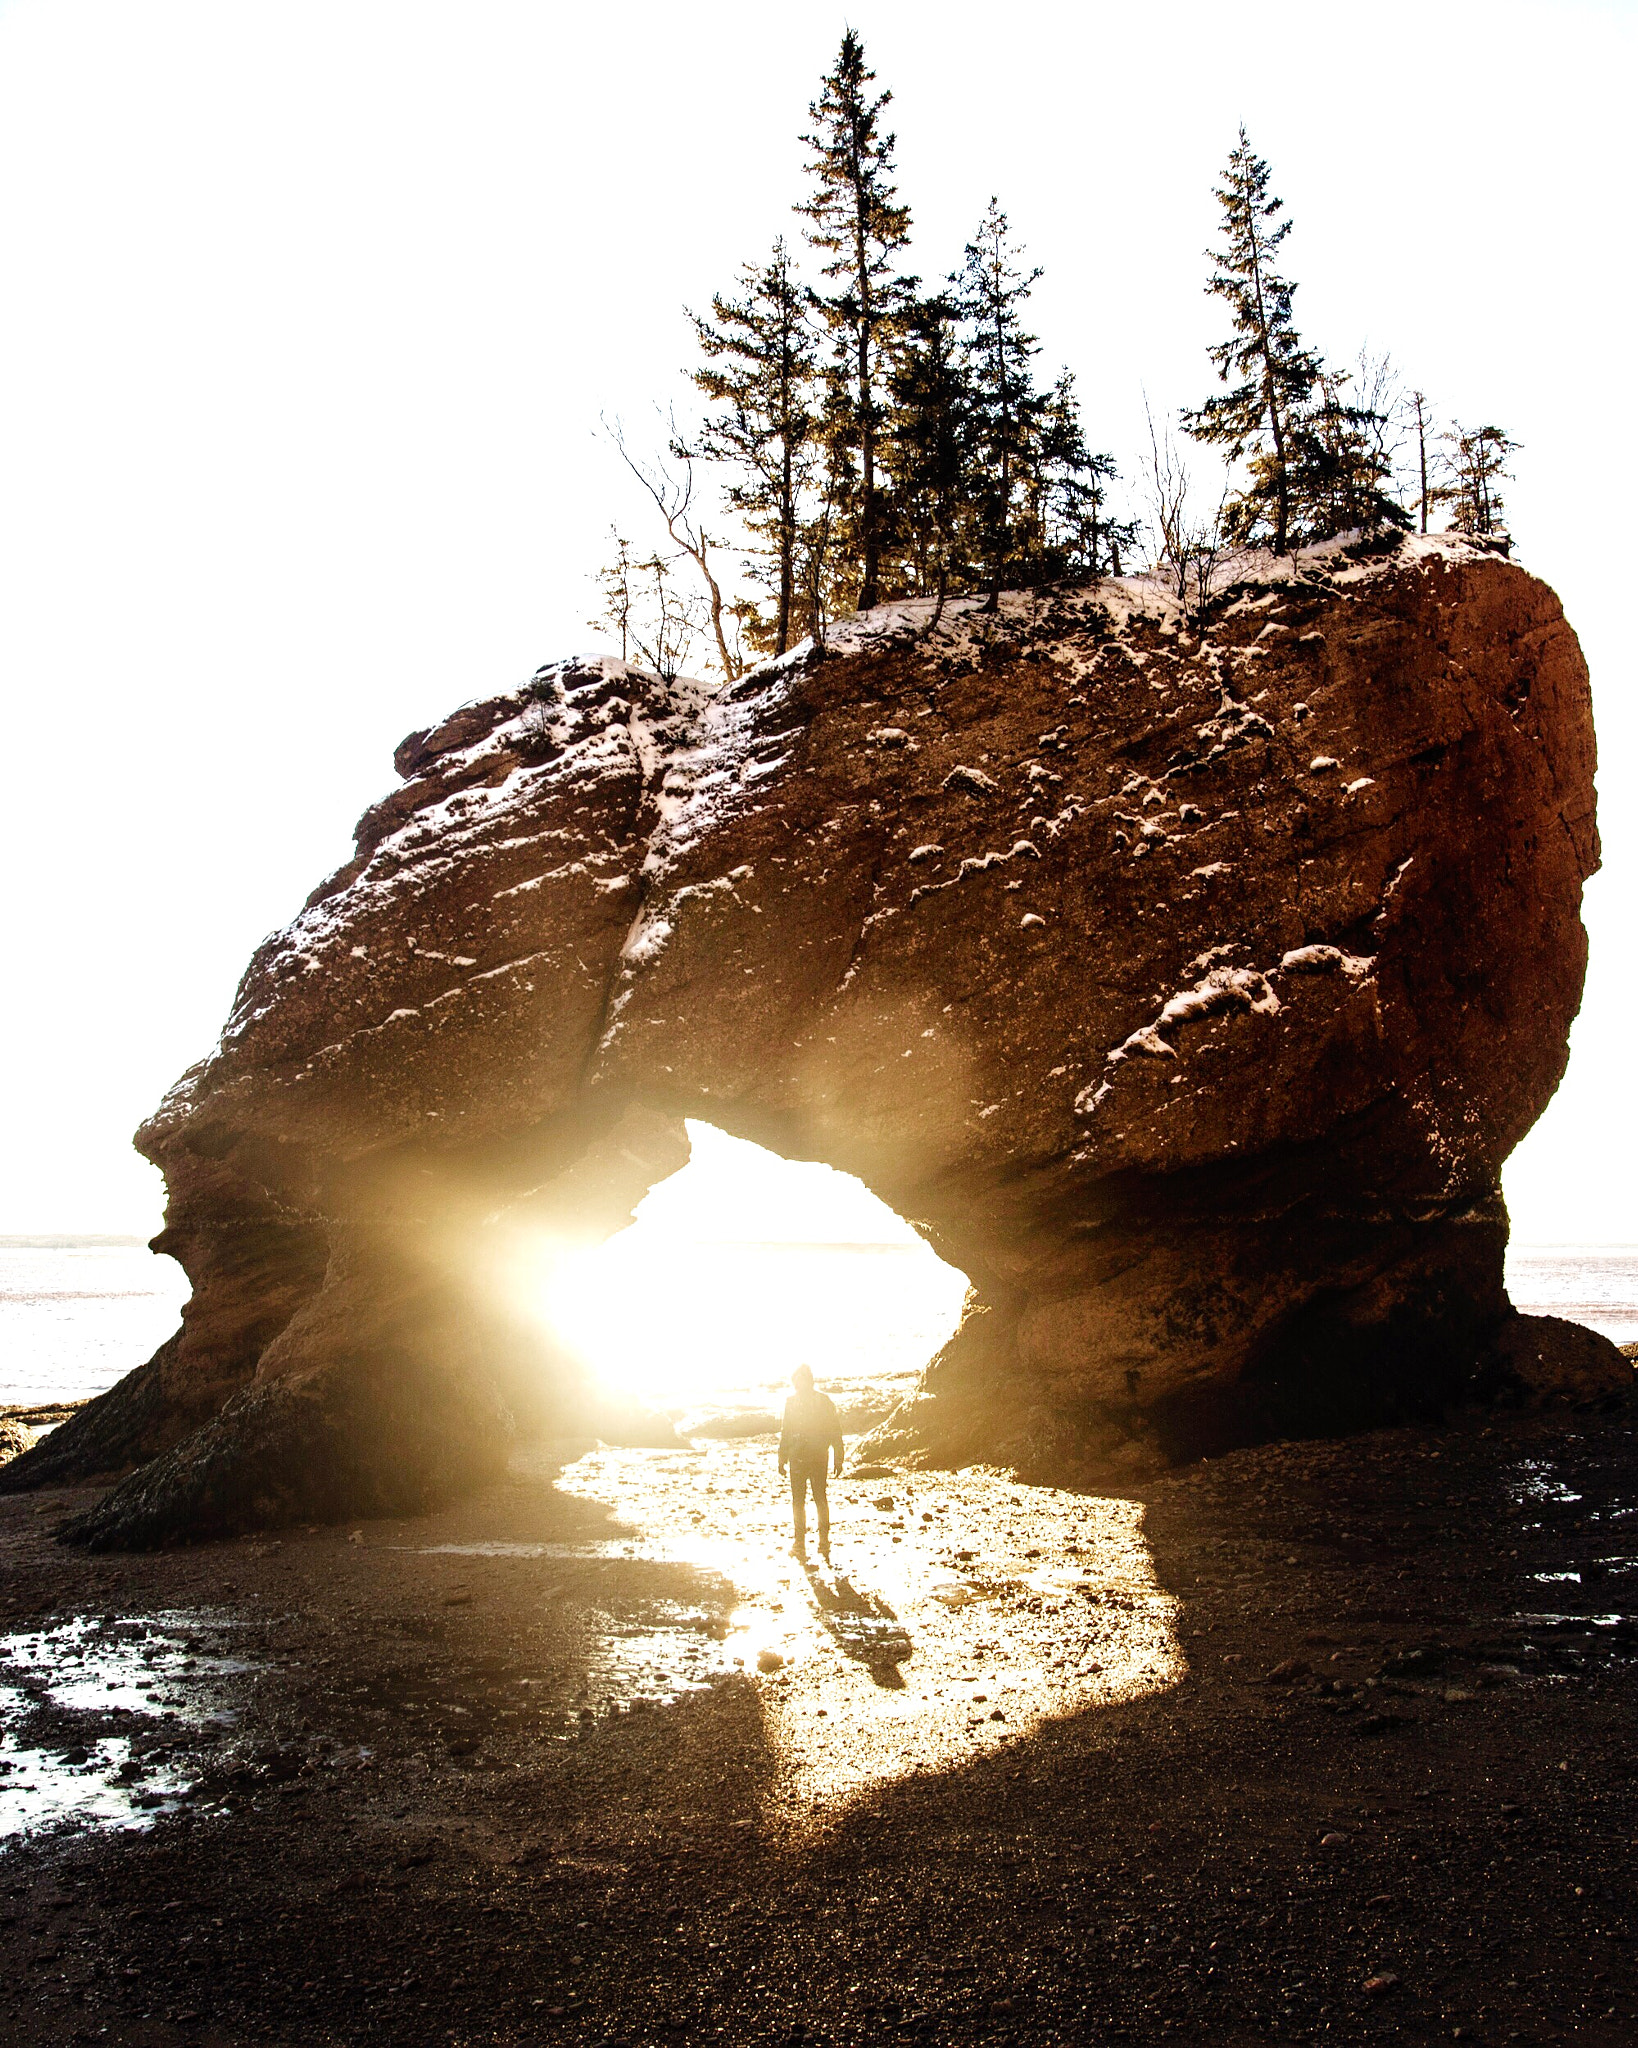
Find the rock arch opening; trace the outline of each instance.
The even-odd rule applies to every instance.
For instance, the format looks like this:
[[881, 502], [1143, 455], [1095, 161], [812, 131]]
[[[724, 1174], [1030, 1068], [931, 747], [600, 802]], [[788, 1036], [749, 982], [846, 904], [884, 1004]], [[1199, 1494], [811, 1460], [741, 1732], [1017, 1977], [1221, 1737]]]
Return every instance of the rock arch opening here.
[[688, 1434], [749, 1435], [772, 1426], [791, 1370], [807, 1362], [836, 1399], [850, 1434], [884, 1419], [958, 1327], [969, 1281], [860, 1180], [821, 1163], [790, 1160], [703, 1122], [688, 1122], [689, 1162], [642, 1197], [629, 1224], [596, 1243], [544, 1237], [521, 1250], [520, 1280], [553, 1343], [616, 1408], [650, 1413]]

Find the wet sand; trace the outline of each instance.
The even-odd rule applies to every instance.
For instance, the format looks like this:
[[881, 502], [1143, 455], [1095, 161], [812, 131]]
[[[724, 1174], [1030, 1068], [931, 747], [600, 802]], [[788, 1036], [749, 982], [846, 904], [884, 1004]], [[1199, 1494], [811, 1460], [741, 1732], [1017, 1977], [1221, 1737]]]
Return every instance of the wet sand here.
[[833, 1485], [834, 1558], [806, 1569], [787, 1554], [786, 1500], [767, 1440], [523, 1459], [507, 1484], [438, 1516], [128, 1558], [64, 1551], [49, 1531], [82, 1494], [0, 1500], [0, 1675], [7, 1731], [0, 1767], [0, 2015], [17, 2043], [497, 2043], [1440, 2040], [1629, 2042], [1635, 2037], [1630, 1770], [1638, 1695], [1638, 1450], [1628, 1416], [1508, 1422], [1237, 1453], [1116, 1499], [1028, 1488], [989, 1474], [854, 1473]]

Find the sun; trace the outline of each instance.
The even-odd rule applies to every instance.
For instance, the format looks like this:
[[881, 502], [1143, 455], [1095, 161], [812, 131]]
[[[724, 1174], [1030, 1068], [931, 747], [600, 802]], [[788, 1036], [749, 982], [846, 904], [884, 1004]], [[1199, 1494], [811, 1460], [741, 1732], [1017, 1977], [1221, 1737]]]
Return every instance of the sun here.
[[632, 1225], [601, 1244], [543, 1256], [538, 1281], [539, 1307], [556, 1335], [610, 1391], [678, 1416], [697, 1410], [747, 1419], [777, 1407], [792, 1368], [804, 1361], [841, 1402], [888, 1407], [957, 1325], [967, 1283], [860, 1181], [822, 1165], [793, 1162], [690, 1120], [691, 1162], [643, 1199]]

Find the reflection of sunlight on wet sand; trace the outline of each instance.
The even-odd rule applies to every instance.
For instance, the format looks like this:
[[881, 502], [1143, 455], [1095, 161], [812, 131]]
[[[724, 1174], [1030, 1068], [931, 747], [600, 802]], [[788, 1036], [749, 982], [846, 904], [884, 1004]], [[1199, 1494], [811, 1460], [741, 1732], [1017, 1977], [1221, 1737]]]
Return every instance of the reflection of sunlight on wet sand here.
[[[689, 1564], [729, 1582], [738, 1594], [719, 1659], [758, 1685], [777, 1762], [774, 1800], [788, 1821], [822, 1821], [871, 1788], [919, 1771], [944, 1769], [994, 1753], [1057, 1717], [1134, 1698], [1176, 1683], [1186, 1668], [1173, 1626], [1178, 1604], [1156, 1584], [1137, 1503], [1024, 1486], [984, 1471], [903, 1474], [832, 1482], [833, 1563], [805, 1568], [789, 1555], [788, 1501], [769, 1440], [705, 1445], [685, 1453], [600, 1449], [565, 1469], [563, 1489], [607, 1503], [635, 1536], [638, 1555]], [[605, 1646], [611, 1658], [645, 1656], [641, 1638]]]

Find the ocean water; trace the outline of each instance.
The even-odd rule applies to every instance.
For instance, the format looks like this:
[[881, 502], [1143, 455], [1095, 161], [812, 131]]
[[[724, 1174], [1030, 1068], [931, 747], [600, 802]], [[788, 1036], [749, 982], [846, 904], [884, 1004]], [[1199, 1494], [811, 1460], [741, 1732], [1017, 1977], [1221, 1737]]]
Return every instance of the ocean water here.
[[131, 1237], [0, 1237], [0, 1404], [33, 1404], [80, 1399], [104, 1390], [146, 1359], [175, 1328], [190, 1286], [175, 1261], [151, 1254], [143, 1240]]
[[[806, 1359], [841, 1403], [881, 1403], [901, 1395], [956, 1324], [964, 1282], [921, 1245], [807, 1245], [718, 1242], [671, 1246], [661, 1258], [622, 1266], [620, 1250], [608, 1249], [555, 1298], [543, 1282], [542, 1312], [618, 1386], [682, 1416], [688, 1427], [722, 1415], [777, 1407], [791, 1367]], [[149, 1253], [141, 1240], [120, 1238], [0, 1237], [0, 1404], [30, 1404], [78, 1399], [101, 1391], [148, 1358], [175, 1327], [188, 1284], [175, 1262]], [[1638, 1341], [1638, 1245], [1520, 1246], [1508, 1255], [1509, 1290], [1520, 1309], [1583, 1321], [1619, 1342]]]
[[1507, 1282], [1514, 1304], [1525, 1313], [1554, 1315], [1586, 1324], [1619, 1343], [1638, 1342], [1638, 1245], [1514, 1245], [1508, 1253]]

